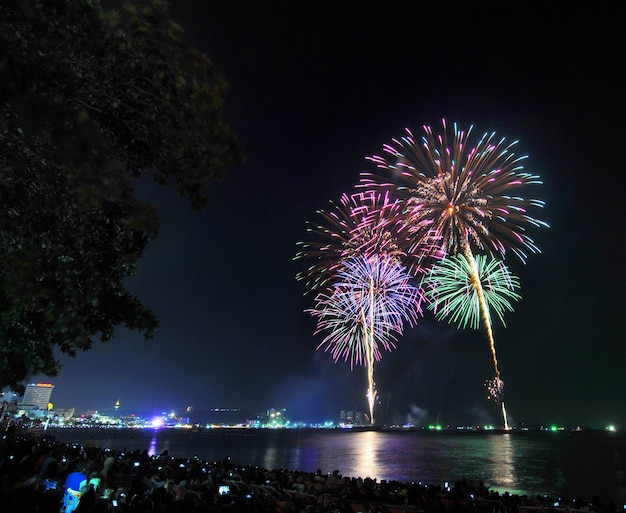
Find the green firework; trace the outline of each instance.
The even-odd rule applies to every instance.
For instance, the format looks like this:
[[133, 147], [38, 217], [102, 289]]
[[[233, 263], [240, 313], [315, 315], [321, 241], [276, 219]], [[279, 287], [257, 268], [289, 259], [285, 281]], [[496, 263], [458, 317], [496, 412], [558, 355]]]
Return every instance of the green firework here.
[[[429, 309], [433, 310], [438, 320], [447, 320], [461, 328], [470, 327], [477, 330], [480, 326], [481, 315], [485, 314], [490, 325], [493, 311], [504, 325], [504, 312], [514, 310], [511, 301], [517, 301], [522, 297], [515, 291], [520, 288], [519, 281], [500, 260], [483, 255], [476, 255], [472, 262], [463, 253], [445, 258], [435, 266], [425, 280], [426, 296], [429, 301]], [[487, 308], [485, 312], [481, 311], [479, 292], [480, 285]], [[480, 284], [476, 283], [476, 279], [480, 280]]]

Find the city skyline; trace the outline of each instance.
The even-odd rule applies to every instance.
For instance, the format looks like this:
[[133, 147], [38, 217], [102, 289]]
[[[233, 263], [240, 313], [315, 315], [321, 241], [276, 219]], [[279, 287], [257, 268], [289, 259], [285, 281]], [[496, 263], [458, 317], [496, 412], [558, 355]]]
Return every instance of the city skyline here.
[[[26, 391], [20, 402], [18, 394], [6, 391], [0, 396], [4, 402], [18, 406], [16, 412], [25, 411], [31, 419], [59, 418], [64, 425], [71, 425], [73, 421], [83, 422], [92, 417], [100, 423], [108, 423], [116, 419], [135, 422], [147, 422], [149, 426], [155, 426], [156, 419], [170, 418], [178, 424], [216, 426], [272, 427], [271, 417], [282, 418], [286, 423], [276, 427], [306, 427], [329, 428], [350, 425], [381, 428], [476, 430], [502, 429], [498, 424], [487, 421], [481, 424], [467, 424], [450, 422], [438, 411], [435, 418], [428, 417], [421, 412], [413, 411], [414, 416], [404, 422], [384, 418], [372, 426], [369, 420], [368, 413], [352, 406], [341, 409], [323, 418], [305, 420], [291, 417], [287, 408], [278, 407], [262, 407], [252, 410], [221, 406], [195, 408], [190, 405], [183, 407], [170, 407], [146, 409], [138, 408], [124, 410], [119, 397], [111, 407], [89, 408], [79, 411], [74, 408], [57, 407], [52, 401], [51, 394], [55, 386], [51, 383], [33, 383], [26, 386]], [[524, 423], [508, 426], [503, 429], [521, 430], [529, 429], [550, 430], [577, 430], [586, 429], [616, 431], [622, 429], [611, 422], [600, 424], [588, 425], [577, 423], [569, 425], [547, 421], [532, 425]], [[44, 388], [46, 393], [46, 404], [35, 409], [36, 403], [27, 401], [28, 396], [42, 398]]]

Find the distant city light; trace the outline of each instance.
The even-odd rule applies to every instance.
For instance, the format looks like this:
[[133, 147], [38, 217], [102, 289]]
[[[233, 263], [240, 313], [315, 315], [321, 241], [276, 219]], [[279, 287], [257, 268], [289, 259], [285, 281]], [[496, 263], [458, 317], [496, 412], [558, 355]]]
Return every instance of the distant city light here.
[[[6, 404], [5, 416], [14, 420], [17, 425], [47, 429], [51, 427], [146, 428], [156, 429], [175, 428], [191, 429], [196, 428], [214, 429], [218, 428], [287, 429], [309, 428], [322, 429], [361, 429], [370, 425], [367, 415], [357, 410], [339, 410], [338, 420], [308, 421], [292, 420], [286, 408], [271, 408], [244, 419], [242, 410], [238, 408], [220, 407], [202, 410], [212, 415], [212, 419], [192, 420], [189, 414], [196, 409], [190, 405], [185, 407], [185, 415], [180, 415], [174, 410], [154, 410], [145, 413], [121, 412], [119, 397], [110, 411], [88, 410], [84, 412], [76, 412], [74, 408], [68, 409], [57, 409], [55, 404], [49, 400], [54, 387], [53, 383], [38, 383], [28, 385], [22, 401], [18, 400], [16, 394], [0, 390], [0, 397]], [[491, 424], [461, 424], [455, 425], [440, 423], [438, 417], [435, 423], [414, 424], [410, 421], [379, 426], [383, 429], [419, 430], [436, 432], [453, 430], [472, 431], [494, 431], [501, 429]], [[619, 427], [612, 423], [586, 427], [580, 425], [568, 426], [546, 423], [534, 427], [523, 424], [510, 429], [525, 431], [534, 430], [555, 433], [566, 431], [575, 432], [590, 430], [603, 430], [609, 433], [621, 432]], [[11, 395], [10, 403], [7, 396]]]

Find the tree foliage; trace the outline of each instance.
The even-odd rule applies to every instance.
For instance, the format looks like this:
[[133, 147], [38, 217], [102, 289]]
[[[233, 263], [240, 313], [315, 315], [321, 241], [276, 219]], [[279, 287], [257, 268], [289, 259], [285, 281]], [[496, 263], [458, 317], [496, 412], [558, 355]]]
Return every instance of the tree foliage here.
[[175, 183], [179, 193], [187, 197], [193, 210], [206, 205], [205, 187], [223, 177], [228, 167], [243, 160], [238, 141], [221, 117], [227, 85], [206, 55], [184, 42], [182, 29], [170, 17], [165, 3], [155, 0], [124, 5], [118, 10], [106, 10], [98, 0], [18, 0], [0, 9], [0, 386], [23, 391], [22, 381], [33, 374], [57, 375], [61, 368], [55, 350], [71, 355], [91, 347], [96, 337], [110, 341], [118, 325], [142, 332], [149, 339], [158, 327], [157, 318], [124, 288], [124, 279], [131, 276], [147, 244], [158, 235], [158, 220], [154, 207], [134, 197], [133, 184], [141, 174], [149, 174], [161, 185]]

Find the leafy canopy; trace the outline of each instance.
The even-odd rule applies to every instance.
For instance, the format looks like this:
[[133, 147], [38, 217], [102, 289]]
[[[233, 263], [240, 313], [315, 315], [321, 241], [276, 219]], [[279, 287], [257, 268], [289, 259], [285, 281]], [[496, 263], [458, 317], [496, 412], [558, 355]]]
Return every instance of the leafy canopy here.
[[159, 324], [155, 316], [124, 288], [124, 279], [134, 274], [136, 264], [148, 243], [158, 234], [158, 220], [154, 207], [134, 197], [133, 185], [140, 175], [149, 173], [160, 186], [173, 183], [195, 211], [206, 205], [205, 187], [222, 178], [229, 167], [244, 160], [237, 139], [221, 118], [227, 84], [206, 55], [184, 42], [182, 29], [170, 16], [165, 3], [158, 0], [123, 5], [119, 10], [106, 10], [98, 0], [15, 0], [0, 9], [0, 386], [23, 392], [21, 381], [34, 374], [57, 375], [61, 367], [54, 350], [73, 356], [80, 350], [89, 350], [98, 335], [102, 341], [112, 340], [116, 328], [122, 325], [152, 337]]

